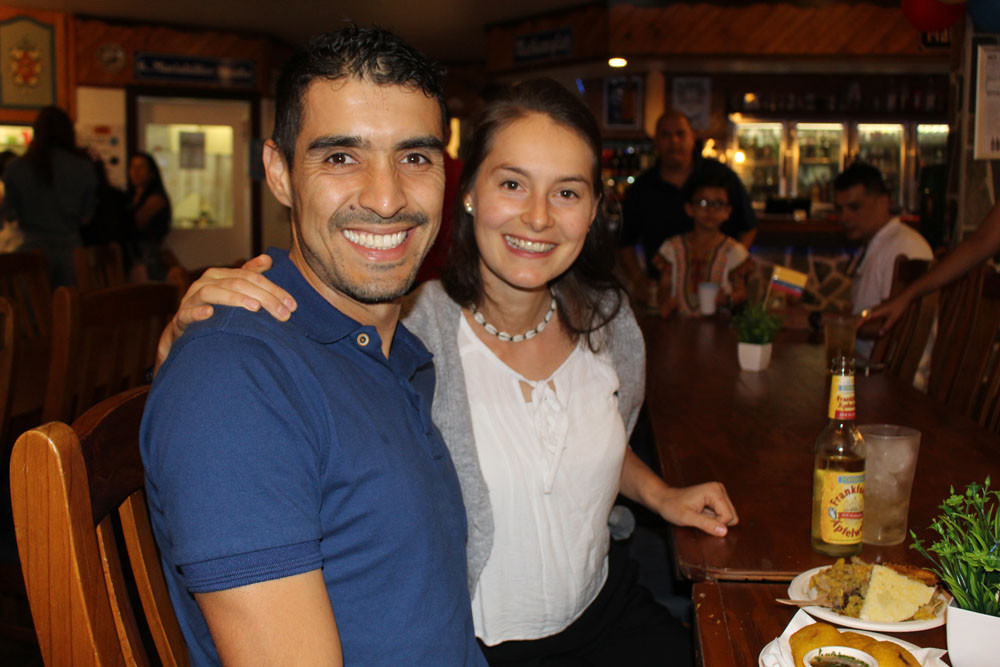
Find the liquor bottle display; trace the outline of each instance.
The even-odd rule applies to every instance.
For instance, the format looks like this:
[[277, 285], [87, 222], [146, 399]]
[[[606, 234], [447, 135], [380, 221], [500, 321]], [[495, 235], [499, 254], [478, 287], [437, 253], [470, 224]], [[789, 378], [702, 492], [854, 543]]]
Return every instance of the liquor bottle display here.
[[854, 360], [842, 356], [833, 360], [828, 416], [829, 422], [816, 440], [815, 448], [811, 543], [814, 550], [825, 555], [840, 557], [855, 555], [861, 551], [864, 502], [865, 444], [855, 424]]

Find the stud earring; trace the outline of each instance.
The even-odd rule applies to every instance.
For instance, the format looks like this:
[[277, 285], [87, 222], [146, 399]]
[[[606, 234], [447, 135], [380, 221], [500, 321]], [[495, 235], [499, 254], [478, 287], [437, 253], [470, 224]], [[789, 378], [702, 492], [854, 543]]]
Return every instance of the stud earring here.
[[473, 213], [473, 207], [470, 201], [466, 201], [464, 205], [464, 210], [470, 215], [474, 214]]

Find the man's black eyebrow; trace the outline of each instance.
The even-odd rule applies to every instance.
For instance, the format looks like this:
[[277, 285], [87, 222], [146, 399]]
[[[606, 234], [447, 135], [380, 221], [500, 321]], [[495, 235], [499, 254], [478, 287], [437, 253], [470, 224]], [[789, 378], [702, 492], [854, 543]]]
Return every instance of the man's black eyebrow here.
[[367, 142], [357, 136], [339, 135], [331, 135], [317, 138], [312, 141], [307, 148], [308, 152], [327, 150], [333, 148], [360, 148], [365, 146]]
[[437, 151], [443, 151], [445, 147], [443, 140], [431, 135], [421, 137], [416, 137], [402, 141], [397, 146], [397, 150], [402, 150], [425, 149]]

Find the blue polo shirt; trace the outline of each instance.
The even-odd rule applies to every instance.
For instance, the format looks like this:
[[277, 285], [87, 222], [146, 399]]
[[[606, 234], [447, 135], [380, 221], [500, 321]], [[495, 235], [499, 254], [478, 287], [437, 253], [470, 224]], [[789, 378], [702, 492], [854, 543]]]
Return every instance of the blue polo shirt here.
[[311, 287], [283, 251], [269, 250], [275, 264], [267, 277], [293, 294], [299, 305], [289, 322], [280, 323], [267, 314], [220, 307], [212, 319], [193, 326], [178, 340], [153, 384], [142, 423], [141, 442], [150, 514], [170, 592], [194, 665], [219, 663], [209, 630], [191, 593], [211, 592], [322, 569], [348, 665], [486, 665], [475, 640], [466, 583], [465, 514], [456, 473], [429, 411], [434, 382], [430, 353], [402, 324], [397, 328], [388, 360], [383, 356], [378, 332], [341, 314]]

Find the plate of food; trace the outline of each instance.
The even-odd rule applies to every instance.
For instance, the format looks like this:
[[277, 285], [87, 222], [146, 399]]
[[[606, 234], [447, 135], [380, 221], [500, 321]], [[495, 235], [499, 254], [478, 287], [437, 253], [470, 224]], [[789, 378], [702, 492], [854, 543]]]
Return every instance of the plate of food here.
[[802, 608], [814, 617], [843, 626], [873, 631], [904, 632], [926, 630], [944, 624], [949, 597], [938, 585], [936, 576], [930, 571], [913, 566], [897, 564], [870, 564], [856, 558], [849, 562], [839, 558], [833, 566], [814, 568], [800, 574], [791, 581], [788, 592], [793, 600], [817, 601], [830, 606], [807, 606]]
[[768, 643], [760, 653], [758, 663], [760, 667], [812, 667], [826, 667], [830, 665], [849, 665], [853, 667], [868, 667], [873, 664], [883, 667], [946, 667], [941, 658], [945, 653], [943, 649], [923, 648], [901, 639], [868, 631], [839, 630], [830, 624], [814, 621], [801, 610], [792, 620], [781, 635]]

